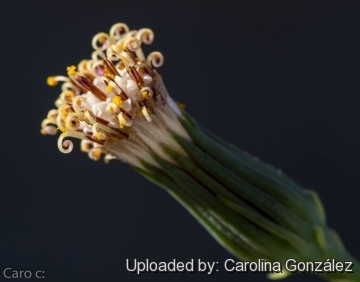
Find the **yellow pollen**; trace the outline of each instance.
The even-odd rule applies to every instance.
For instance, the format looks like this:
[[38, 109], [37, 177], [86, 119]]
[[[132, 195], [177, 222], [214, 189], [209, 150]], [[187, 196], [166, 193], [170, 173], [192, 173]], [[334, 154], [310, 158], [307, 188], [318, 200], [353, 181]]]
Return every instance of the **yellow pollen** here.
[[88, 111], [89, 110], [85, 110], [84, 113], [83, 117], [83, 121], [89, 121], [86, 115], [86, 114]]
[[109, 83], [106, 87], [106, 92], [112, 92], [113, 88]]
[[64, 99], [68, 102], [70, 101], [71, 103], [74, 96], [72, 91], [68, 91], [64, 93]]
[[93, 136], [93, 137], [99, 140], [102, 140], [106, 137], [104, 133], [100, 132], [98, 132], [94, 135]]
[[143, 98], [148, 99], [146, 98], [150, 98], [150, 96], [151, 96], [149, 92], [145, 91], [143, 91], [142, 94]]
[[58, 82], [57, 82], [53, 76], [49, 76], [47, 79], [47, 84], [50, 86], [56, 86]]
[[119, 122], [120, 128], [124, 128], [124, 124], [121, 122]]
[[67, 73], [70, 77], [70, 75], [74, 75], [76, 72], [76, 68], [73, 64], [72, 66], [67, 67]]
[[42, 128], [40, 131], [42, 135], [46, 135], [46, 133]]
[[125, 65], [122, 60], [121, 62], [120, 60], [118, 68], [121, 70], [123, 70], [125, 67]]
[[101, 37], [98, 39], [99, 43], [103, 44], [106, 40], [106, 37]]
[[114, 80], [114, 76], [105, 64], [103, 71], [104, 75], [104, 76], [112, 80]]
[[93, 157], [94, 161], [98, 161], [100, 159], [101, 155], [101, 151], [96, 151], [93, 153]]
[[115, 96], [112, 100], [113, 103], [118, 107], [120, 107], [121, 106], [123, 102], [121, 98], [119, 96]]
[[89, 151], [91, 148], [92, 144], [90, 143], [86, 143], [84, 144], [82, 143], [80, 148], [82, 152], [89, 152]]

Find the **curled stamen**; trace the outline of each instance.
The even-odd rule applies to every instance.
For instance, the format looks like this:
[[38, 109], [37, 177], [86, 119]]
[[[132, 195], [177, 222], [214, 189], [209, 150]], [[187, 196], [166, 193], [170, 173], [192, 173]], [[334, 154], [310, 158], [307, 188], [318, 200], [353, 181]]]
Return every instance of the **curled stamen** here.
[[58, 114], [58, 110], [57, 109], [53, 109], [49, 111], [47, 115], [47, 119], [53, 120], [55, 121]]
[[86, 108], [86, 98], [81, 96], [77, 96], [73, 99], [72, 106], [73, 108], [76, 113], [79, 117], [82, 117], [84, 112]]
[[88, 72], [87, 65], [88, 64], [88, 60], [83, 60], [78, 64], [77, 69], [78, 69], [80, 73], [84, 73]]
[[62, 103], [72, 104], [73, 99], [74, 97], [74, 93], [71, 91], [63, 91], [60, 95], [60, 99], [64, 102]]
[[57, 128], [53, 126], [46, 126], [42, 128], [40, 132], [44, 135], [56, 135], [57, 131]]
[[80, 120], [74, 115], [76, 114], [71, 114], [66, 117], [65, 126], [70, 130], [74, 130], [74, 131], [79, 129], [80, 127]]
[[96, 122], [96, 120], [95, 120], [90, 112], [91, 111], [86, 110], [84, 113], [85, 118], [92, 124], [95, 124]]
[[95, 123], [94, 125], [93, 123], [92, 129], [93, 133], [92, 137], [95, 139], [100, 140], [102, 141], [106, 139], [106, 134], [100, 130], [98, 130], [99, 124], [100, 123]]
[[98, 77], [102, 77], [100, 76], [104, 75], [104, 67], [102, 61], [97, 61], [95, 62], [91, 62], [91, 64], [90, 69], [91, 67], [91, 72], [94, 76]]
[[116, 45], [123, 49], [125, 48], [124, 44], [125, 40], [131, 37], [135, 37], [135, 36], [137, 32], [136, 30], [133, 30], [129, 31], [120, 39], [116, 42]]
[[92, 47], [96, 50], [104, 51], [105, 50], [110, 46], [111, 42], [110, 43], [110, 38], [108, 34], [102, 32], [95, 35], [92, 40]]
[[70, 113], [73, 113], [74, 112], [72, 108], [69, 104], [63, 104], [63, 105], [59, 107], [59, 113], [65, 116], [66, 116]]
[[127, 52], [126, 51], [122, 51], [119, 55], [119, 57], [125, 65], [126, 67], [133, 66], [134, 66], [135, 62], [134, 58]]
[[81, 140], [81, 151], [84, 152], [89, 152], [93, 147], [94, 149], [94, 142], [93, 142], [89, 140]]
[[64, 142], [64, 138], [68, 137], [72, 137], [80, 139], [85, 139], [86, 137], [87, 136], [83, 133], [82, 133], [75, 131], [68, 131], [64, 133], [63, 133], [59, 136], [58, 143], [57, 141], [59, 150], [63, 153], [69, 153], [71, 152], [73, 148], [73, 143], [69, 140], [65, 140]]
[[151, 68], [151, 64], [155, 67], [159, 67], [163, 65], [164, 61], [164, 59], [163, 55], [159, 52], [153, 52], [149, 54], [147, 58], [147, 63]]
[[56, 120], [52, 119], [44, 119], [41, 124], [42, 129], [43, 128], [50, 125], [54, 125], [55, 127], [56, 123]]
[[57, 108], [59, 108], [62, 104], [63, 106], [63, 102], [59, 97], [54, 103]]
[[137, 38], [135, 37], [129, 37], [131, 38], [127, 38], [124, 42], [125, 43], [123, 43], [126, 48], [130, 51], [134, 52], [138, 50], [140, 48], [140, 44], [141, 44]]
[[95, 161], [98, 161], [100, 159], [101, 155], [102, 152], [100, 148], [95, 148], [91, 149], [88, 153], [89, 158]]
[[77, 95], [81, 92], [80, 91], [73, 83], [69, 82], [66, 82], [62, 84], [61, 88], [63, 92], [67, 91], [71, 91], [75, 94], [73, 95]]
[[66, 117], [67, 116], [60, 114], [57, 116], [56, 123], [60, 131], [61, 130], [63, 132], [65, 132], [67, 130], [65, 126]]
[[116, 159], [116, 156], [110, 154], [106, 154], [104, 158], [104, 161], [107, 165], [110, 161], [111, 160]]
[[57, 132], [56, 124], [56, 120], [51, 118], [52, 119], [44, 119], [41, 124], [41, 133], [44, 135], [48, 134], [51, 135], [55, 135]]
[[100, 50], [94, 50], [96, 51], [92, 52], [91, 57], [92, 61], [95, 62], [99, 60], [101, 60], [105, 58], [105, 54]]
[[129, 31], [129, 29], [127, 25], [123, 23], [118, 23], [114, 25], [113, 25], [110, 30], [109, 35], [115, 39], [116, 40], [118, 40], [125, 36]]
[[136, 35], [137, 39], [142, 43], [142, 42], [148, 45], [152, 44], [152, 43], [154, 39], [154, 34], [152, 30], [147, 28], [143, 28], [138, 31]]
[[140, 89], [140, 92], [143, 98], [146, 99], [150, 99], [153, 95], [153, 90], [149, 87], [144, 87]]
[[83, 73], [82, 74], [90, 79], [94, 79], [94, 78], [97, 74], [93, 72], [91, 68], [89, 68], [89, 64], [90, 65], [88, 60], [82, 60], [78, 65], [77, 67], [79, 71], [79, 73]]
[[111, 45], [110, 48], [107, 49], [107, 58], [112, 61], [118, 61], [120, 58], [120, 53], [123, 51], [116, 45]]

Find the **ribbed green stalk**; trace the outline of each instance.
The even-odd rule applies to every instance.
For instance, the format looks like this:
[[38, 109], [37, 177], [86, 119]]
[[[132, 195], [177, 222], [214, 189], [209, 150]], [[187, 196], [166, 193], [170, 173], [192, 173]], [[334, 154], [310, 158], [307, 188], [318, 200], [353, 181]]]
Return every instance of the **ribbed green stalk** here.
[[305, 190], [290, 178], [269, 165], [264, 163], [215, 136], [184, 113], [179, 120], [191, 138], [191, 142], [173, 133], [169, 133], [183, 149], [182, 153], [174, 147], [163, 146], [164, 152], [172, 159], [172, 163], [153, 153], [153, 158], [157, 162], [158, 167], [142, 161], [142, 168], [134, 168], [140, 173], [166, 190], [184, 206], [209, 232], [217, 241], [236, 257], [243, 260], [254, 261], [261, 259], [284, 264], [287, 259], [292, 258], [298, 261], [325, 261], [332, 258], [338, 261], [353, 261], [355, 265], [353, 269], [355, 273], [325, 273], [319, 275], [332, 281], [354, 281], [360, 281], [360, 264], [347, 254], [337, 234], [328, 228], [325, 221], [325, 213], [319, 198], [314, 191]]

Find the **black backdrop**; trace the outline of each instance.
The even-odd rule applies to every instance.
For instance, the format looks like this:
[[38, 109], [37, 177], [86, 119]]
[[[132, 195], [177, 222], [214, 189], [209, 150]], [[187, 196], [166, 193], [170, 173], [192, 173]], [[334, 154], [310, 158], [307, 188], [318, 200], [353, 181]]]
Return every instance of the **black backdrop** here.
[[[227, 273], [221, 269], [211, 277], [202, 273], [169, 274], [146, 274], [140, 277], [125, 270], [125, 259], [164, 261], [197, 259], [222, 262], [230, 257], [180, 205], [162, 190], [139, 176], [125, 164], [114, 161], [107, 165], [90, 160], [76, 148], [69, 156], [58, 152], [55, 137], [43, 137], [39, 132], [41, 122], [61, 89], [46, 86], [46, 76], [65, 73], [65, 67], [90, 56], [92, 35], [100, 31], [107, 31], [115, 22], [126, 22], [132, 30], [149, 26], [155, 33], [155, 43], [146, 51], [157, 50], [165, 55], [165, 64], [159, 71], [163, 76], [170, 94], [177, 100], [186, 104], [189, 113], [222, 137], [283, 170], [307, 188], [316, 189], [325, 204], [329, 225], [337, 229], [351, 253], [360, 259], [359, 234], [359, 182], [360, 137], [359, 133], [360, 109], [360, 6], [358, 1], [99, 1], [26, 1], [15, 0], [2, 3], [1, 32], [1, 125], [0, 268], [1, 272], [7, 267], [18, 270], [45, 270], [45, 281], [193, 281], [213, 279], [217, 281], [267, 281], [264, 274]], [[295, 275], [287, 281], [321, 281], [315, 277]]]

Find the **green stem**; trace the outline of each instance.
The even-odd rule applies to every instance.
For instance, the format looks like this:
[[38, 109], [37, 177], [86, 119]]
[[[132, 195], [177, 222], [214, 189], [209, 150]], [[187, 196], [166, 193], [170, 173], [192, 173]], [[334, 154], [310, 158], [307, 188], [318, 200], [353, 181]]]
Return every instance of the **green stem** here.
[[330, 282], [360, 282], [360, 263], [348, 254], [336, 233], [327, 227], [325, 219], [325, 213], [321, 201], [315, 192], [304, 189], [289, 177], [267, 164], [257, 159], [215, 136], [185, 114], [178, 119], [191, 138], [190, 141], [171, 132], [173, 138], [181, 148], [162, 145], [163, 152], [167, 155], [167, 161], [153, 152], [152, 157], [159, 167], [150, 164], [142, 160], [142, 168], [134, 168], [141, 174], [165, 189], [189, 211], [221, 245], [239, 259], [250, 261], [265, 259], [271, 262], [280, 262], [283, 266], [290, 257], [298, 262], [325, 262], [329, 259], [338, 262], [354, 262], [353, 273], [341, 272], [314, 273]]

